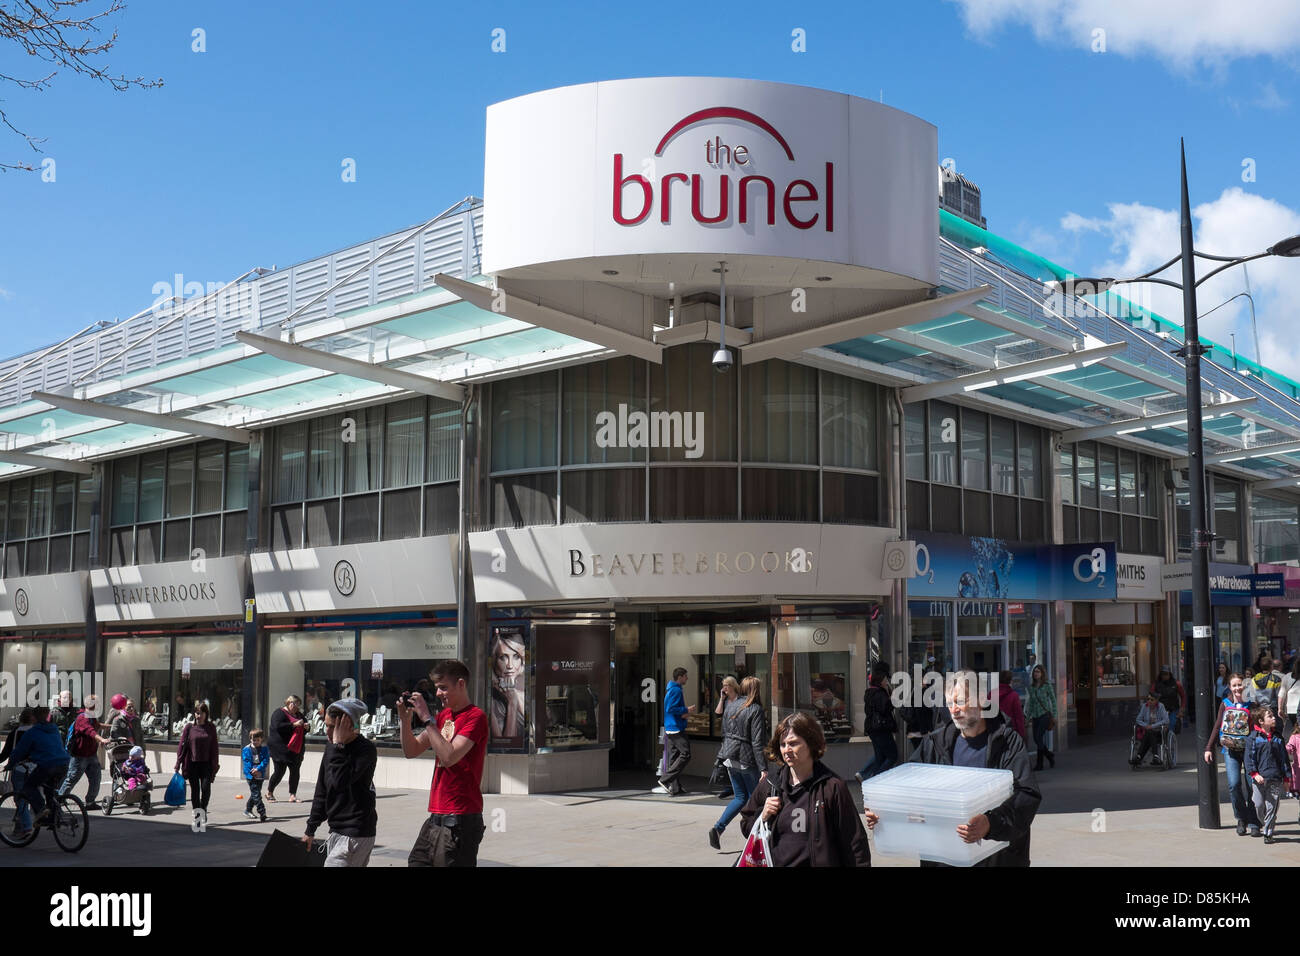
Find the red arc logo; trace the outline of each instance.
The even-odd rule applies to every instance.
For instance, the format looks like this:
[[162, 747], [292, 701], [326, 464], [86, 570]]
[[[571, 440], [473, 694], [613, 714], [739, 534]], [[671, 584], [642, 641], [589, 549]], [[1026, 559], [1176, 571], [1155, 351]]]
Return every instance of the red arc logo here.
[[720, 106], [699, 110], [684, 117], [671, 127], [659, 142], [655, 152], [655, 156], [662, 156], [664, 149], [673, 138], [688, 127], [703, 122], [726, 118], [736, 119], [752, 124], [768, 134], [782, 147], [789, 160], [794, 160], [792, 151], [785, 139], [773, 126], [757, 114], [736, 108]]

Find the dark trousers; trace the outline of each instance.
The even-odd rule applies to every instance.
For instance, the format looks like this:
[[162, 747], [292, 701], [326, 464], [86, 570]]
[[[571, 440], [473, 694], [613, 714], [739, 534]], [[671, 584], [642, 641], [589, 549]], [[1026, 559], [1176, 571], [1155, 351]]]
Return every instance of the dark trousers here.
[[873, 747], [873, 759], [864, 766], [860, 772], [863, 780], [869, 779], [873, 776], [890, 769], [898, 763], [899, 755], [897, 743], [893, 733], [886, 732], [869, 732], [869, 736]]
[[194, 762], [189, 765], [186, 778], [190, 786], [192, 809], [206, 811], [211, 793], [211, 764], [206, 762]]
[[1046, 746], [1046, 737], [1053, 719], [1052, 715], [1044, 714], [1032, 719], [1032, 735], [1039, 755], [1038, 762], [1041, 769], [1042, 759], [1052, 753]]
[[246, 809], [251, 812], [257, 812], [263, 819], [266, 815], [266, 808], [262, 798], [262, 788], [264, 781], [259, 778], [247, 778], [246, 782], [249, 788], [249, 797], [246, 805]]
[[1141, 763], [1147, 753], [1155, 747], [1160, 744], [1164, 730], [1159, 727], [1155, 727], [1146, 729], [1138, 746], [1135, 763]]
[[290, 760], [283, 761], [278, 758], [274, 759], [274, 771], [266, 787], [267, 794], [273, 796], [275, 789], [282, 779], [287, 769], [289, 776], [289, 791], [291, 796], [296, 796], [299, 782], [299, 776], [302, 759], [302, 755], [296, 755]]
[[448, 867], [471, 868], [477, 866], [477, 855], [485, 830], [482, 814], [460, 814], [453, 817], [432, 814], [424, 823], [408, 857], [408, 867]]
[[668, 749], [668, 758], [666, 770], [660, 781], [663, 786], [671, 792], [678, 792], [683, 789], [678, 779], [684, 771], [691, 757], [691, 749], [689, 740], [685, 732], [674, 734], [665, 734], [665, 745]]

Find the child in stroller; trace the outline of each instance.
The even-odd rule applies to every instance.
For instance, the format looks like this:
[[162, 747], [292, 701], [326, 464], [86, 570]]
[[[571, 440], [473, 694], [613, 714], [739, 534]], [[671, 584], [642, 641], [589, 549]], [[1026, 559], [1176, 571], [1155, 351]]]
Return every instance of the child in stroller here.
[[111, 778], [112, 782], [108, 798], [103, 803], [103, 810], [106, 816], [116, 807], [138, 804], [142, 814], [150, 813], [152, 781], [141, 746], [133, 746], [130, 741], [119, 739], [113, 742], [108, 753]]

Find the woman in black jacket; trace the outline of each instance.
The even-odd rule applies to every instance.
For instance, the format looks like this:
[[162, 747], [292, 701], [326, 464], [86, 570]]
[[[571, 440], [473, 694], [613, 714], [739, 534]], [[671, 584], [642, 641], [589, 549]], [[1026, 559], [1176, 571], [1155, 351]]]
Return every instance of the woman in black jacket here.
[[850, 789], [819, 760], [826, 748], [824, 736], [816, 719], [797, 711], [782, 721], [766, 747], [767, 759], [784, 764], [779, 771], [762, 779], [742, 812], [742, 830], [747, 837], [760, 818], [768, 822], [770, 862], [774, 867], [833, 866], [870, 866], [870, 854], [866, 834]]
[[884, 661], [877, 661], [872, 670], [864, 700], [865, 711], [864, 730], [870, 739], [873, 747], [873, 758], [855, 776], [859, 783], [895, 766], [900, 761], [895, 733], [897, 728], [888, 680], [889, 670]]
[[278, 802], [273, 791], [288, 770], [289, 775], [290, 802], [299, 802], [296, 793], [299, 782], [299, 775], [305, 747], [306, 722], [301, 711], [301, 699], [291, 694], [286, 698], [284, 706], [274, 713], [270, 722], [268, 746], [274, 765], [274, 771], [267, 784], [265, 799], [270, 802]]
[[739, 694], [734, 681], [729, 677], [724, 683], [723, 719], [722, 723], [723, 743], [717, 758], [724, 761], [731, 781], [733, 797], [709, 833], [710, 846], [720, 850], [720, 836], [732, 819], [746, 804], [766, 769], [764, 754], [767, 735], [761, 696], [761, 682], [757, 677], [748, 676], [739, 684]]

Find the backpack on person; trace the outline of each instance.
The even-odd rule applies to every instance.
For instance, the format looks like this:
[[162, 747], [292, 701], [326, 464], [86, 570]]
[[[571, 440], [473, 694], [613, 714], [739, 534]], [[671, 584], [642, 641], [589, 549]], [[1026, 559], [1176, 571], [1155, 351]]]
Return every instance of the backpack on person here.
[[79, 714], [69, 728], [66, 743], [66, 748], [71, 756], [80, 757], [94, 756], [98, 749], [98, 741], [93, 733], [83, 729]]
[[1225, 747], [1235, 752], [1244, 752], [1252, 731], [1248, 709], [1243, 707], [1225, 706], [1224, 713], [1220, 728], [1220, 737]]

